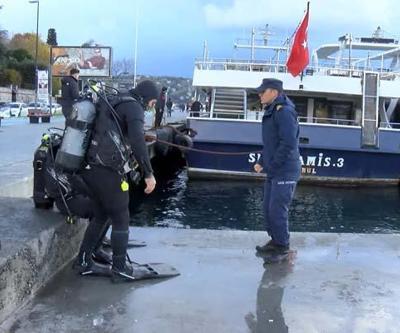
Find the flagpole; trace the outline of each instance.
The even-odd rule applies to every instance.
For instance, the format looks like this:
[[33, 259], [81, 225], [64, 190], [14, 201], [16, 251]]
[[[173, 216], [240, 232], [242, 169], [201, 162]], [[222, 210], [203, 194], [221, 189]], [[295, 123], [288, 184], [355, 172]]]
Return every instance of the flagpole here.
[[[309, 12], [310, 1], [308, 1], [307, 4], [306, 14], [310, 13]], [[301, 84], [302, 83], [304, 74], [304, 68], [301, 73], [300, 80]]]

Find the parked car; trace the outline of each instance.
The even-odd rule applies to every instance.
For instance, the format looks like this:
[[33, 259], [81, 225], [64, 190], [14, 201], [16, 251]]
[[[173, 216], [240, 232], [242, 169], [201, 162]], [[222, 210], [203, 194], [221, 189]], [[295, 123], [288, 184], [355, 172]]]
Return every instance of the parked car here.
[[19, 117], [28, 115], [28, 111], [26, 103], [18, 102], [9, 103], [11, 116]]
[[4, 118], [8, 118], [12, 116], [11, 114], [10, 105], [11, 104], [7, 103], [2, 106], [0, 106], [0, 117]]
[[[61, 114], [62, 112], [62, 108], [60, 104], [56, 103], [52, 103], [51, 108], [51, 114], [53, 115], [57, 114]], [[50, 111], [50, 104], [47, 104], [47, 107]]]

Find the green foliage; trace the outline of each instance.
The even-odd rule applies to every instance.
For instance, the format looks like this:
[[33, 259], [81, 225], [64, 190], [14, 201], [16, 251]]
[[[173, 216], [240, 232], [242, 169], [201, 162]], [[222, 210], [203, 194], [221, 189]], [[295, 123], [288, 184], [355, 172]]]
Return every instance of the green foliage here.
[[[36, 51], [36, 34], [32, 33], [26, 33], [22, 34], [15, 34], [12, 38], [9, 43], [9, 49], [23, 49], [27, 50], [30, 55], [35, 59]], [[38, 44], [38, 63], [44, 65], [48, 64], [50, 55], [49, 56], [50, 49], [48, 45], [39, 39]]]
[[52, 96], [54, 96], [58, 95], [60, 90], [61, 90], [61, 78], [59, 77], [53, 77], [52, 86]]
[[29, 52], [25, 49], [16, 49], [14, 50], [10, 50], [7, 52], [7, 56], [10, 60], [12, 58], [20, 62], [26, 59], [29, 60], [33, 60], [33, 58]]
[[17, 71], [13, 69], [4, 69], [0, 71], [0, 85], [11, 85], [9, 84], [17, 85], [21, 85], [22, 79], [22, 78], [21, 74]]

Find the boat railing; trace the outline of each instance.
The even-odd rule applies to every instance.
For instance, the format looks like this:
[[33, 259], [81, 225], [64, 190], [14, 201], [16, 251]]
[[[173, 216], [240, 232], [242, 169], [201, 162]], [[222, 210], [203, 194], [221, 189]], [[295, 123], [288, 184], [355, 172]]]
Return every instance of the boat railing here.
[[400, 129], [400, 123], [392, 122], [381, 122], [380, 124], [380, 128], [383, 129]]
[[298, 117], [299, 122], [302, 123], [310, 123], [329, 124], [338, 125], [353, 126], [357, 126], [361, 125], [355, 120], [343, 119], [333, 118], [313, 117]]
[[[190, 112], [189, 115], [190, 117], [203, 118], [211, 118], [230, 119], [257, 120], [262, 120], [262, 111], [259, 112], [257, 111], [248, 112], [246, 117], [244, 112], [228, 111], [220, 112], [222, 111], [212, 113], [208, 111], [204, 111], [197, 112]], [[361, 124], [355, 120], [333, 118], [313, 117], [298, 117], [299, 123], [307, 123], [336, 125], [345, 126], [358, 126]], [[389, 123], [392, 127], [396, 123]]]
[[[252, 60], [222, 59], [202, 60], [198, 59], [195, 63], [195, 67], [200, 70], [222, 70], [220, 71], [232, 70], [258, 72], [283, 73], [287, 73], [286, 63], [283, 61], [273, 60], [269, 61], [261, 60]], [[309, 66], [305, 69], [304, 74], [306, 76], [311, 76], [316, 75], [361, 78], [364, 71], [375, 71], [380, 73], [380, 79], [387, 80], [393, 80], [400, 76], [400, 71], [395, 71], [388, 68], [379, 68], [363, 67], [359, 66], [350, 68], [341, 66], [332, 66], [327, 64], [323, 64], [318, 66]]]

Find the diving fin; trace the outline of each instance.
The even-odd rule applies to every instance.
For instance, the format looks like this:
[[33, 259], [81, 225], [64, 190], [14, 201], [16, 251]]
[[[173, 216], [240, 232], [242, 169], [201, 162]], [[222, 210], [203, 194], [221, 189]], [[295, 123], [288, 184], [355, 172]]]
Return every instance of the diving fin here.
[[[146, 242], [145, 241], [141, 241], [133, 239], [129, 239], [127, 246], [129, 248], [143, 247], [147, 246]], [[103, 246], [107, 247], [111, 247], [111, 242], [110, 238], [106, 237], [104, 237], [102, 244]]]
[[114, 283], [128, 281], [129, 282], [151, 279], [158, 279], [174, 277], [180, 275], [180, 273], [174, 267], [167, 264], [161, 263], [155, 263], [143, 264], [134, 263], [130, 264], [126, 264], [125, 270], [118, 270], [113, 268], [112, 273], [112, 280]]

